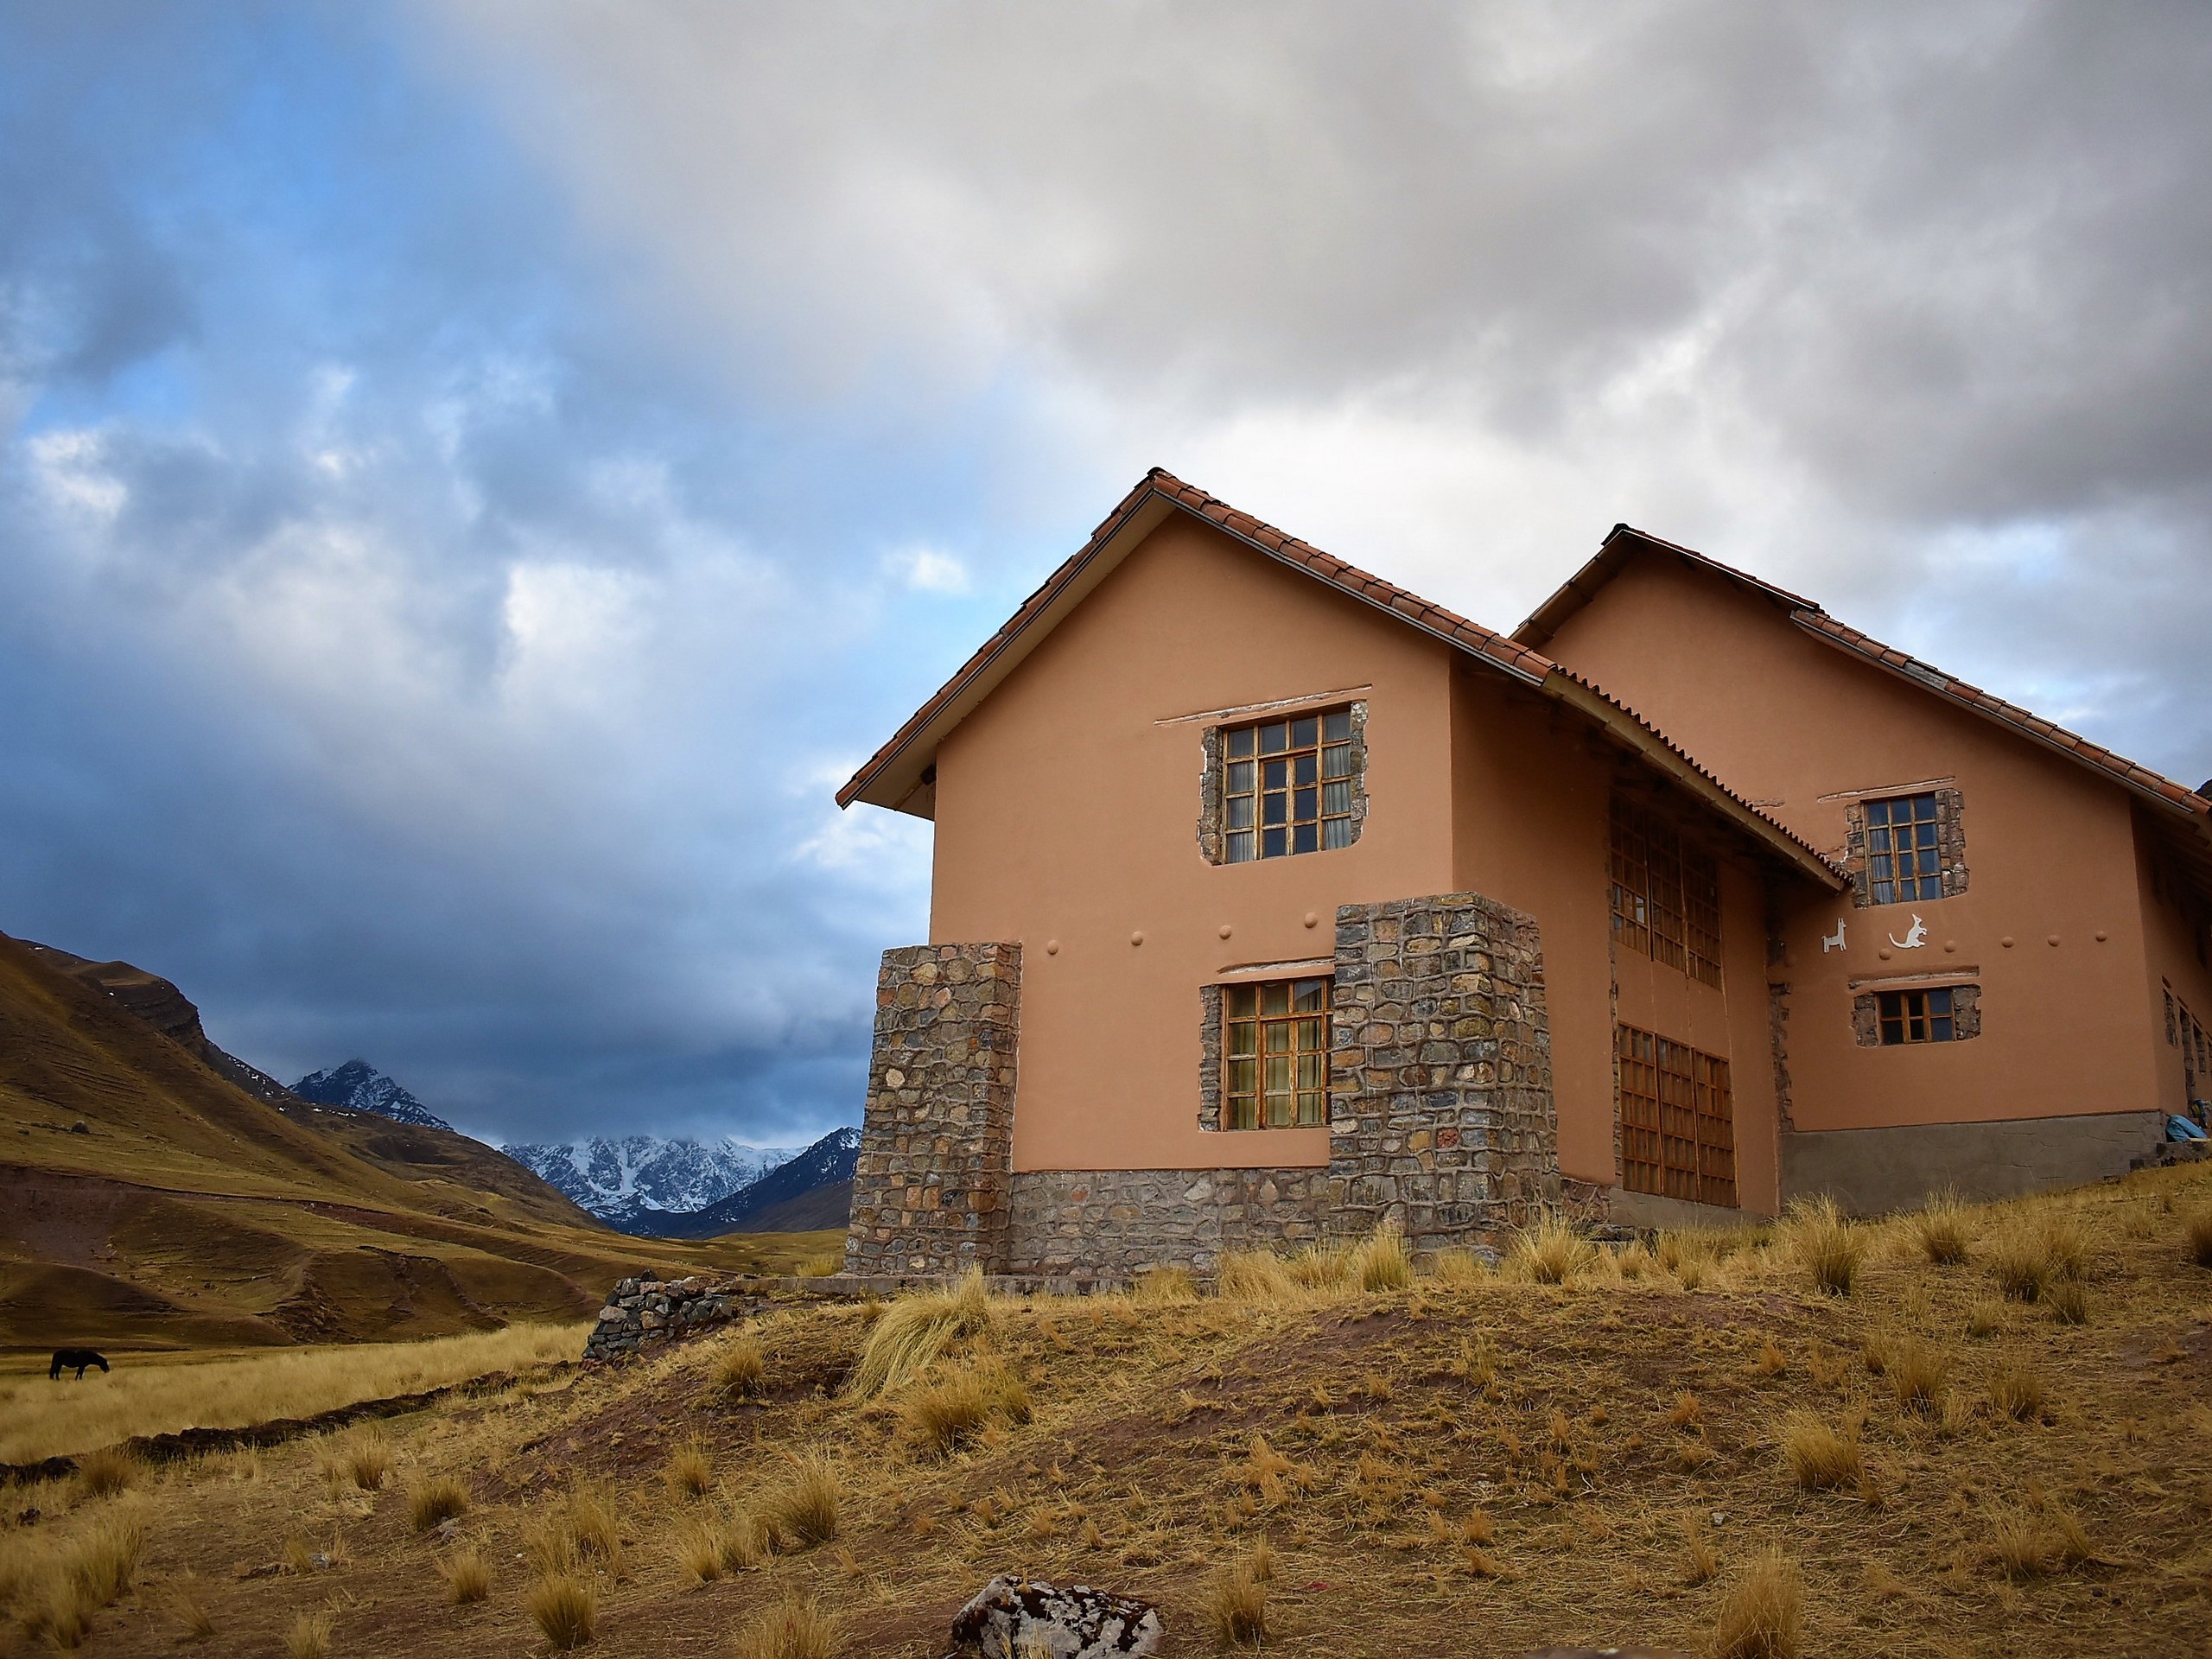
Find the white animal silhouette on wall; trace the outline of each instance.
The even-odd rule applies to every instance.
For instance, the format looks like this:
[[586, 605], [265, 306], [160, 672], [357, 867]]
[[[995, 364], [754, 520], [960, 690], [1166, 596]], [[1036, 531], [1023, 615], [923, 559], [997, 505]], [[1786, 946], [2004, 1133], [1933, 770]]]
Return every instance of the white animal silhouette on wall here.
[[1895, 947], [1906, 950], [1922, 948], [1925, 943], [1927, 930], [1920, 917], [1916, 912], [1912, 918], [1912, 923], [1904, 940], [1891, 935], [1890, 943]]
[[1824, 936], [1821, 940], [1823, 954], [1845, 948], [1846, 921], [1840, 918], [1834, 933], [1831, 936]]

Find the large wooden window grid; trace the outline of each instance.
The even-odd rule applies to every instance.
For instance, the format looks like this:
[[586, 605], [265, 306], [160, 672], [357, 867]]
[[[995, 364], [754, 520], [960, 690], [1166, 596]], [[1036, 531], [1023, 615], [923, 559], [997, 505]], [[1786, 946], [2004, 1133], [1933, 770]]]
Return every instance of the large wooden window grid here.
[[1677, 832], [1668, 823], [1617, 798], [1611, 807], [1610, 864], [1612, 925], [1619, 942], [1717, 988], [1721, 986], [1719, 903], [1717, 861], [1693, 846], [1685, 846]]
[[1729, 1062], [1638, 1029], [1617, 1026], [1618, 1105], [1621, 1130], [1624, 1184], [1628, 1190], [1730, 1208], [1737, 1204]]
[[1866, 802], [1867, 868], [1871, 902], [1877, 905], [1934, 900], [1942, 896], [1936, 796], [1933, 791]]
[[1326, 1096], [1332, 981], [1325, 977], [1227, 986], [1224, 989], [1226, 1059], [1223, 1122], [1230, 1130], [1324, 1126], [1327, 1123]]
[[1224, 730], [1224, 765], [1222, 820], [1226, 861], [1236, 862], [1349, 847], [1353, 840], [1354, 778], [1357, 764], [1350, 709]]
[[1884, 992], [1877, 995], [1881, 1046], [1895, 1046], [1953, 1041], [1956, 1036], [1953, 989], [1948, 988]]

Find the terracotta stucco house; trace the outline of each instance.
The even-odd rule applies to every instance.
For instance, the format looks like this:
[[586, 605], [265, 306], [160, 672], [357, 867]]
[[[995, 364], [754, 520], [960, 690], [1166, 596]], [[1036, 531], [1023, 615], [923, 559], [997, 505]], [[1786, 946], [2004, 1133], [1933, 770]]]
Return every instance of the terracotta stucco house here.
[[2207, 1074], [2212, 802], [1844, 629], [1811, 603], [1625, 527], [1513, 637], [1497, 633], [1353, 568], [1155, 471], [839, 793], [936, 822], [931, 943], [886, 953], [847, 1256], [855, 1272], [1098, 1274], [1399, 1224], [1419, 1251], [1485, 1243], [1540, 1205], [1652, 1224], [1764, 1215], [1815, 1189], [1878, 1210], [1945, 1184], [1986, 1193], [2096, 1177], [2148, 1154]]

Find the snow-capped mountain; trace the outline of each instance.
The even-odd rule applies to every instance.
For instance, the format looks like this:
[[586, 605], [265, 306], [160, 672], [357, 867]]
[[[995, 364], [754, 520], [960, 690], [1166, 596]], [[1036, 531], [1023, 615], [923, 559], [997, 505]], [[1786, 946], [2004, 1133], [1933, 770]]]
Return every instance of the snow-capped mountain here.
[[365, 1060], [355, 1058], [331, 1070], [311, 1073], [291, 1086], [294, 1095], [319, 1104], [373, 1113], [403, 1123], [448, 1130], [453, 1126], [434, 1114], [395, 1080], [379, 1071]]
[[620, 1230], [651, 1231], [650, 1218], [668, 1212], [689, 1212], [705, 1209], [788, 1161], [798, 1149], [754, 1147], [728, 1140], [704, 1142], [688, 1137], [670, 1139], [641, 1135], [563, 1144], [509, 1144], [503, 1150], [582, 1206]]
[[733, 1231], [788, 1231], [844, 1227], [848, 1219], [861, 1130], [855, 1126], [834, 1130], [752, 1183], [699, 1212], [667, 1217], [659, 1224], [658, 1236], [687, 1238], [717, 1236]]

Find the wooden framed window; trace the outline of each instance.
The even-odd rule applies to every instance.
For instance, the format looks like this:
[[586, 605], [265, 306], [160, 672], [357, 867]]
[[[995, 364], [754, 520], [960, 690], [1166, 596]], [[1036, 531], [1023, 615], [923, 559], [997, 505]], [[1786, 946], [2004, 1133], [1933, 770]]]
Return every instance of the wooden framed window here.
[[1332, 980], [1318, 977], [1224, 987], [1224, 1061], [1223, 1127], [1228, 1130], [1325, 1126]]
[[1617, 1027], [1618, 1101], [1624, 1187], [1631, 1191], [1730, 1208], [1736, 1206], [1732, 1096], [1728, 1061], [1633, 1027], [1620, 1026]]
[[1877, 994], [1881, 1046], [1898, 1046], [1955, 1040], [1956, 1034], [1953, 988], [1883, 992]]
[[1865, 802], [1867, 871], [1871, 903], [1880, 905], [1933, 900], [1944, 896], [1936, 794], [1932, 791]]
[[1223, 861], [1237, 862], [1350, 847], [1356, 836], [1355, 808], [1358, 753], [1351, 708], [1224, 729], [1221, 833]]
[[1694, 847], [1686, 847], [1672, 826], [1616, 798], [1611, 805], [1609, 863], [1612, 926], [1620, 943], [1717, 988], [1721, 985], [1719, 878], [1716, 860]]

